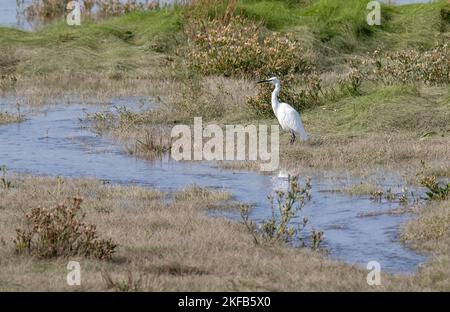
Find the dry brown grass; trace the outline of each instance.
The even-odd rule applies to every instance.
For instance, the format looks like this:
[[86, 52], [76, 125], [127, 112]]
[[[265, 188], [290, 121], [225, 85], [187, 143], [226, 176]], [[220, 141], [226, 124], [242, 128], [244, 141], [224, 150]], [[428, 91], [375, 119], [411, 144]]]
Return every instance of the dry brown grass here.
[[[366, 282], [367, 271], [338, 262], [327, 260], [322, 254], [303, 249], [294, 249], [282, 244], [270, 246], [256, 246], [242, 224], [206, 215], [205, 209], [230, 197], [225, 193], [205, 190], [195, 187], [185, 189], [170, 199], [162, 193], [145, 188], [113, 186], [92, 180], [72, 180], [41, 177], [12, 176], [13, 188], [0, 190], [0, 266], [0, 290], [39, 290], [44, 291], [67, 290], [121, 290], [172, 291], [176, 290], [195, 291], [237, 290], [242, 291], [267, 290], [282, 291], [289, 290], [324, 291], [397, 290], [448, 289], [448, 284], [435, 283], [427, 277], [424, 281], [420, 274], [409, 278], [383, 275], [381, 287], [369, 287]], [[22, 225], [24, 213], [33, 207], [52, 205], [74, 195], [84, 197], [83, 209], [88, 222], [96, 225], [101, 236], [115, 240], [119, 245], [113, 260], [108, 262], [79, 258], [71, 259], [41, 260], [27, 256], [14, 254], [12, 243], [16, 229]], [[82, 287], [70, 287], [66, 284], [67, 264], [69, 260], [80, 261], [82, 272]], [[133, 285], [126, 285], [130, 279]]]
[[127, 76], [120, 79], [110, 79], [103, 73], [84, 73], [80, 74], [74, 73], [70, 76], [65, 73], [51, 73], [44, 76], [20, 77], [16, 83], [13, 89], [0, 90], [0, 95], [18, 96], [20, 101], [23, 106], [40, 106], [50, 104], [56, 104], [65, 103], [69, 100], [75, 97], [88, 104], [92, 103], [96, 104], [109, 101], [113, 97], [122, 97], [139, 95], [156, 97], [162, 101], [167, 101], [173, 90], [179, 88], [179, 83], [176, 79], [167, 74], [161, 74], [161, 77], [157, 77], [151, 74]]
[[356, 137], [332, 137], [314, 138], [308, 143], [300, 143], [293, 146], [282, 143], [282, 163], [286, 168], [301, 170], [305, 168], [314, 169], [324, 169], [339, 170], [345, 168], [346, 171], [358, 173], [370, 171], [375, 172], [380, 169], [388, 171], [395, 171], [399, 174], [404, 174], [413, 177], [421, 168], [421, 160], [428, 164], [427, 169], [428, 173], [434, 173], [440, 176], [450, 176], [450, 138], [446, 137], [422, 139], [414, 135], [397, 133], [390, 135], [384, 134], [380, 135], [372, 134], [361, 135]]
[[179, 86], [173, 85], [171, 96], [168, 96], [168, 101], [163, 103], [158, 120], [166, 122], [193, 122], [193, 117], [203, 117], [204, 121], [214, 121], [221, 123], [248, 120], [253, 116], [250, 108], [245, 104], [247, 97], [255, 94], [257, 90], [254, 82], [247, 79], [228, 78], [211, 76], [202, 78], [198, 77], [190, 80], [186, 80]]
[[407, 241], [411, 241], [414, 247], [435, 252], [438, 251], [448, 251], [450, 244], [450, 201], [436, 201], [431, 203], [420, 211], [418, 218], [408, 223], [405, 228], [402, 238]]
[[126, 129], [114, 129], [102, 134], [111, 138], [116, 142], [122, 145], [126, 153], [143, 159], [153, 160], [162, 158], [165, 154], [170, 153], [171, 143], [170, 131], [166, 127], [154, 126], [155, 127], [148, 126], [143, 127], [134, 127]]
[[436, 288], [449, 291], [450, 289], [450, 201], [437, 201], [429, 204], [418, 212], [418, 218], [407, 223], [402, 233], [402, 239], [413, 247], [419, 250], [425, 251], [432, 255], [430, 263], [420, 270], [421, 282], [424, 284], [435, 285]]

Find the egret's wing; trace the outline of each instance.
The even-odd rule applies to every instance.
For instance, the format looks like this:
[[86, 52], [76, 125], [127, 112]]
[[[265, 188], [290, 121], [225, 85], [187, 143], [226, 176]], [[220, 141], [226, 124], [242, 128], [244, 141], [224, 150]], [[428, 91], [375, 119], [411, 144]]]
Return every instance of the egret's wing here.
[[277, 116], [282, 127], [287, 128], [292, 130], [301, 136], [303, 140], [308, 140], [308, 136], [301, 121], [300, 114], [293, 108], [289, 104], [285, 103], [281, 103], [279, 108], [277, 112]]

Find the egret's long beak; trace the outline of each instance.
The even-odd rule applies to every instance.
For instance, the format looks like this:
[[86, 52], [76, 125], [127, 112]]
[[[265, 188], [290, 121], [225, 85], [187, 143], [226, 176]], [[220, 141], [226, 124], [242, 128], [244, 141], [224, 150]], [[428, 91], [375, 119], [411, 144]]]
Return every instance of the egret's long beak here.
[[262, 80], [260, 81], [256, 82], [258, 83], [266, 83], [270, 81], [268, 80]]

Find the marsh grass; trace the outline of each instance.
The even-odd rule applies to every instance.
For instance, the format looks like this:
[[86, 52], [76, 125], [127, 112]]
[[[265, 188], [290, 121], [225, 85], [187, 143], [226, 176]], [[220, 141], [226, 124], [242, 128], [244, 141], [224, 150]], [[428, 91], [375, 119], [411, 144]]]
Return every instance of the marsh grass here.
[[147, 129], [146, 130], [144, 136], [143, 134], [143, 139], [137, 139], [136, 141], [135, 154], [140, 154], [146, 155], [146, 158], [150, 158], [152, 154], [158, 155], [162, 155], [170, 152], [171, 148], [171, 138], [165, 138], [161, 133], [160, 129], [159, 132], [155, 133]]
[[[122, 290], [363, 290], [372, 290], [366, 283], [366, 272], [325, 258], [307, 250], [294, 250], [278, 244], [265, 249], [255, 245], [244, 226], [223, 219], [207, 217], [203, 212], [212, 206], [215, 197], [198, 190], [179, 192], [177, 200], [167, 201], [163, 193], [141, 188], [104, 185], [98, 181], [24, 177], [12, 177], [14, 188], [0, 188], [0, 265], [0, 290], [74, 290], [65, 285], [66, 261], [61, 259], [43, 260], [30, 259], [25, 255], [14, 255], [10, 244], [15, 236], [15, 229], [23, 226], [23, 213], [37, 206], [52, 207], [65, 198], [78, 194], [83, 196], [87, 220], [98, 226], [99, 232], [117, 241], [120, 246], [112, 261], [105, 263], [92, 259], [83, 259], [83, 290]], [[161, 110], [141, 113], [125, 126], [124, 144], [134, 151], [137, 140], [141, 140], [146, 128], [189, 121], [196, 115], [221, 124], [228, 122], [276, 122], [272, 115], [261, 116], [248, 109], [245, 98], [255, 95], [257, 90], [252, 80], [219, 76], [198, 77], [179, 65], [180, 61], [173, 52], [186, 41], [182, 34], [183, 11], [179, 8], [134, 14], [101, 21], [86, 21], [82, 27], [71, 28], [60, 21], [33, 33], [0, 27], [1, 62], [0, 71], [9, 77], [1, 87], [2, 94], [21, 95], [30, 106], [60, 101], [74, 94], [99, 101], [122, 95], [152, 95], [160, 98]], [[302, 110], [302, 119], [312, 138], [310, 142], [288, 145], [288, 135], [281, 136], [283, 167], [300, 171], [306, 168], [357, 171], [386, 169], [414, 177], [421, 159], [429, 163], [426, 174], [449, 176], [449, 92], [447, 86], [435, 87], [407, 83], [388, 86], [361, 81], [351, 76], [342, 93]], [[393, 51], [400, 49], [432, 49], [437, 39], [449, 39], [448, 27], [442, 28], [439, 13], [447, 2], [437, 1], [431, 4], [389, 7], [382, 28], [369, 29], [361, 17], [366, 15], [367, 0], [342, 1], [320, 0], [299, 5], [277, 1], [238, 1], [235, 7], [245, 16], [260, 23], [270, 31], [288, 32], [302, 42], [320, 72], [320, 77], [329, 76], [337, 77], [348, 72], [353, 57], [381, 46]], [[422, 271], [410, 277], [399, 277], [383, 274], [383, 285], [376, 290], [449, 290], [448, 201], [433, 202], [406, 226], [404, 239], [410, 243], [438, 254]], [[209, 16], [227, 18], [221, 7], [214, 12], [208, 11]], [[100, 272], [112, 272], [110, 281], [102, 281]], [[150, 282], [139, 283], [140, 275]], [[269, 113], [271, 103], [263, 103]], [[313, 235], [319, 241], [320, 233]]]
[[[390, 135], [379, 135], [369, 134], [360, 136], [345, 138], [340, 137], [334, 138], [317, 139], [309, 144], [303, 144], [282, 149], [281, 166], [289, 169], [301, 171], [306, 168], [338, 170], [344, 168], [348, 172], [352, 172], [356, 174], [367, 173], [365, 174], [375, 173], [380, 170], [394, 171], [412, 180], [416, 180], [416, 175], [420, 168], [421, 159], [427, 160], [430, 164], [428, 172], [433, 172], [440, 176], [448, 176], [450, 165], [446, 157], [449, 152], [448, 138], [440, 139], [419, 140], [420, 138], [406, 134]], [[289, 138], [285, 138], [286, 143]]]
[[24, 116], [19, 114], [13, 114], [8, 112], [4, 112], [0, 111], [0, 126], [1, 124], [18, 123], [24, 121]]
[[141, 273], [137, 279], [133, 274], [132, 271], [127, 271], [127, 278], [123, 280], [116, 280], [115, 282], [112, 276], [109, 272], [102, 272], [102, 278], [104, 281], [108, 290], [111, 290], [123, 292], [138, 291], [142, 291], [144, 283], [144, 275]]
[[[255, 246], [243, 226], [220, 218], [206, 216], [204, 209], [227, 198], [227, 196], [198, 188], [185, 190], [175, 195], [175, 200], [167, 201], [164, 194], [144, 188], [106, 185], [94, 180], [74, 180], [17, 176], [18, 185], [15, 191], [0, 190], [1, 236], [7, 244], [0, 248], [2, 269], [0, 273], [0, 289], [6, 290], [74, 290], [65, 283], [67, 261], [63, 259], [41, 260], [15, 254], [11, 243], [16, 234], [15, 229], [23, 224], [23, 213], [40, 206], [52, 206], [74, 193], [84, 198], [84, 210], [87, 222], [96, 224], [99, 232], [117, 242], [119, 246], [111, 261], [105, 262], [92, 259], [79, 258], [83, 273], [81, 290], [254, 290], [318, 289], [335, 287], [331, 282], [323, 282], [326, 276], [342, 269], [342, 274], [353, 281], [347, 284], [336, 283], [337, 288], [367, 287], [364, 272], [335, 262], [330, 262], [318, 255], [311, 257], [310, 253], [275, 245], [268, 249]], [[108, 213], [102, 212], [97, 207], [109, 207]], [[269, 282], [275, 276], [279, 276], [276, 283]], [[137, 282], [142, 275], [143, 283]]]
[[369, 195], [376, 191], [380, 189], [377, 185], [367, 182], [361, 182], [361, 183], [347, 187], [344, 191], [351, 196], [356, 196]]
[[199, 186], [194, 184], [187, 187], [180, 191], [175, 194], [174, 199], [178, 201], [204, 201], [208, 202], [209, 201], [213, 203], [216, 202], [227, 201], [231, 199], [231, 194], [225, 191], [221, 190], [210, 190]]
[[[384, 201], [385, 202], [396, 202], [402, 205], [402, 207], [393, 210], [392, 213], [386, 213], [389, 214], [399, 214], [399, 212], [407, 211], [411, 210], [407, 206], [409, 205], [418, 206], [422, 199], [413, 192], [414, 191], [409, 191], [407, 187], [403, 187], [400, 192], [394, 192], [391, 187], [385, 189], [377, 187], [379, 188], [370, 188], [361, 190], [364, 195], [370, 195], [370, 200], [380, 203]], [[378, 215], [377, 211], [374, 215]]]
[[227, 122], [239, 122], [255, 116], [254, 112], [245, 104], [247, 98], [256, 94], [255, 83], [251, 80], [243, 78], [230, 78], [218, 76], [213, 76], [203, 77], [195, 76], [180, 82], [173, 90], [173, 92], [162, 101], [160, 110], [148, 115], [149, 120], [162, 123], [192, 123], [194, 117], [202, 117], [203, 121], [223, 124]]
[[[176, 199], [155, 190], [131, 186], [127, 187], [105, 184], [95, 180], [84, 179], [72, 180], [60, 178], [34, 177], [20, 175], [12, 177], [17, 186], [13, 189], [0, 189], [0, 237], [3, 242], [0, 246], [0, 262], [2, 266], [0, 273], [0, 290], [81, 291], [141, 291], [232, 290], [236, 291], [331, 290], [335, 291], [366, 290], [448, 290], [448, 278], [441, 272], [448, 272], [444, 253], [434, 260], [413, 276], [398, 276], [382, 273], [382, 285], [374, 289], [366, 284], [367, 271], [325, 258], [321, 253], [313, 252], [305, 248], [291, 248], [284, 244], [256, 245], [244, 225], [221, 218], [208, 216], [205, 211], [210, 205], [225, 200], [229, 197], [211, 190], [185, 190], [175, 194]], [[86, 221], [96, 225], [99, 232], [120, 244], [110, 262], [88, 258], [76, 257], [70, 258], [80, 262], [82, 271], [82, 285], [76, 288], [70, 287], [66, 284], [67, 258], [41, 259], [15, 254], [12, 242], [16, 235], [15, 229], [24, 226], [23, 214], [39, 206], [51, 207], [75, 194], [84, 198], [83, 209], [86, 214]], [[438, 228], [448, 229], [448, 221], [440, 216], [444, 213], [448, 214], [447, 201], [437, 203], [441, 208], [430, 207], [427, 213], [432, 213], [434, 222], [438, 222]], [[444, 249], [445, 241], [441, 242], [439, 236], [430, 236]], [[412, 225], [408, 229], [415, 233], [416, 229], [431, 229]]]
[[[450, 237], [450, 207], [450, 203], [447, 199], [446, 201], [437, 201], [431, 202], [420, 210], [417, 218], [407, 223], [403, 232], [402, 233], [402, 238], [406, 241], [412, 244], [415, 248], [425, 250], [437, 252], [448, 252], [448, 245]], [[448, 259], [448, 254], [445, 255]]]

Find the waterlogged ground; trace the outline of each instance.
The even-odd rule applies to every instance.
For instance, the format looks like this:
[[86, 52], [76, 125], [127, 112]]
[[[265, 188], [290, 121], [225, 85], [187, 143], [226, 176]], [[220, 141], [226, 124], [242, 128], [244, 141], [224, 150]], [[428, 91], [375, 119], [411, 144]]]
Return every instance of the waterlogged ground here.
[[[121, 147], [94, 134], [80, 121], [88, 113], [109, 109], [114, 105], [126, 105], [132, 109], [151, 108], [152, 104], [140, 98], [116, 99], [111, 103], [100, 106], [75, 103], [68, 105], [49, 106], [36, 112], [27, 112], [28, 119], [22, 123], [0, 126], [0, 164], [5, 164], [11, 171], [44, 175], [72, 177], [92, 177], [122, 184], [135, 184], [154, 187], [168, 191], [179, 189], [192, 184], [230, 191], [237, 200], [255, 205], [250, 214], [253, 220], [260, 221], [271, 216], [272, 212], [266, 196], [274, 190], [287, 187], [287, 173], [282, 171], [269, 175], [261, 175], [255, 172], [233, 171], [218, 168], [216, 164], [204, 162], [174, 162], [166, 159], [152, 162], [136, 159], [127, 155]], [[379, 214], [399, 207], [399, 203], [385, 201], [378, 203], [370, 200], [368, 196], [351, 197], [345, 193], [336, 191], [361, 182], [353, 178], [330, 176], [323, 173], [312, 176], [313, 191], [312, 201], [307, 204], [298, 221], [305, 216], [311, 221], [307, 232], [313, 228], [325, 231], [325, 245], [331, 257], [364, 266], [370, 261], [378, 261], [381, 265], [382, 270], [398, 273], [412, 273], [425, 258], [402, 245], [398, 240], [399, 226], [407, 220], [409, 214]], [[391, 187], [394, 192], [399, 192], [403, 184], [393, 178], [377, 181], [385, 189]], [[13, 99], [0, 99], [0, 110], [12, 109], [7, 103], [14, 103]], [[239, 212], [218, 212], [219, 215], [239, 220]]]

